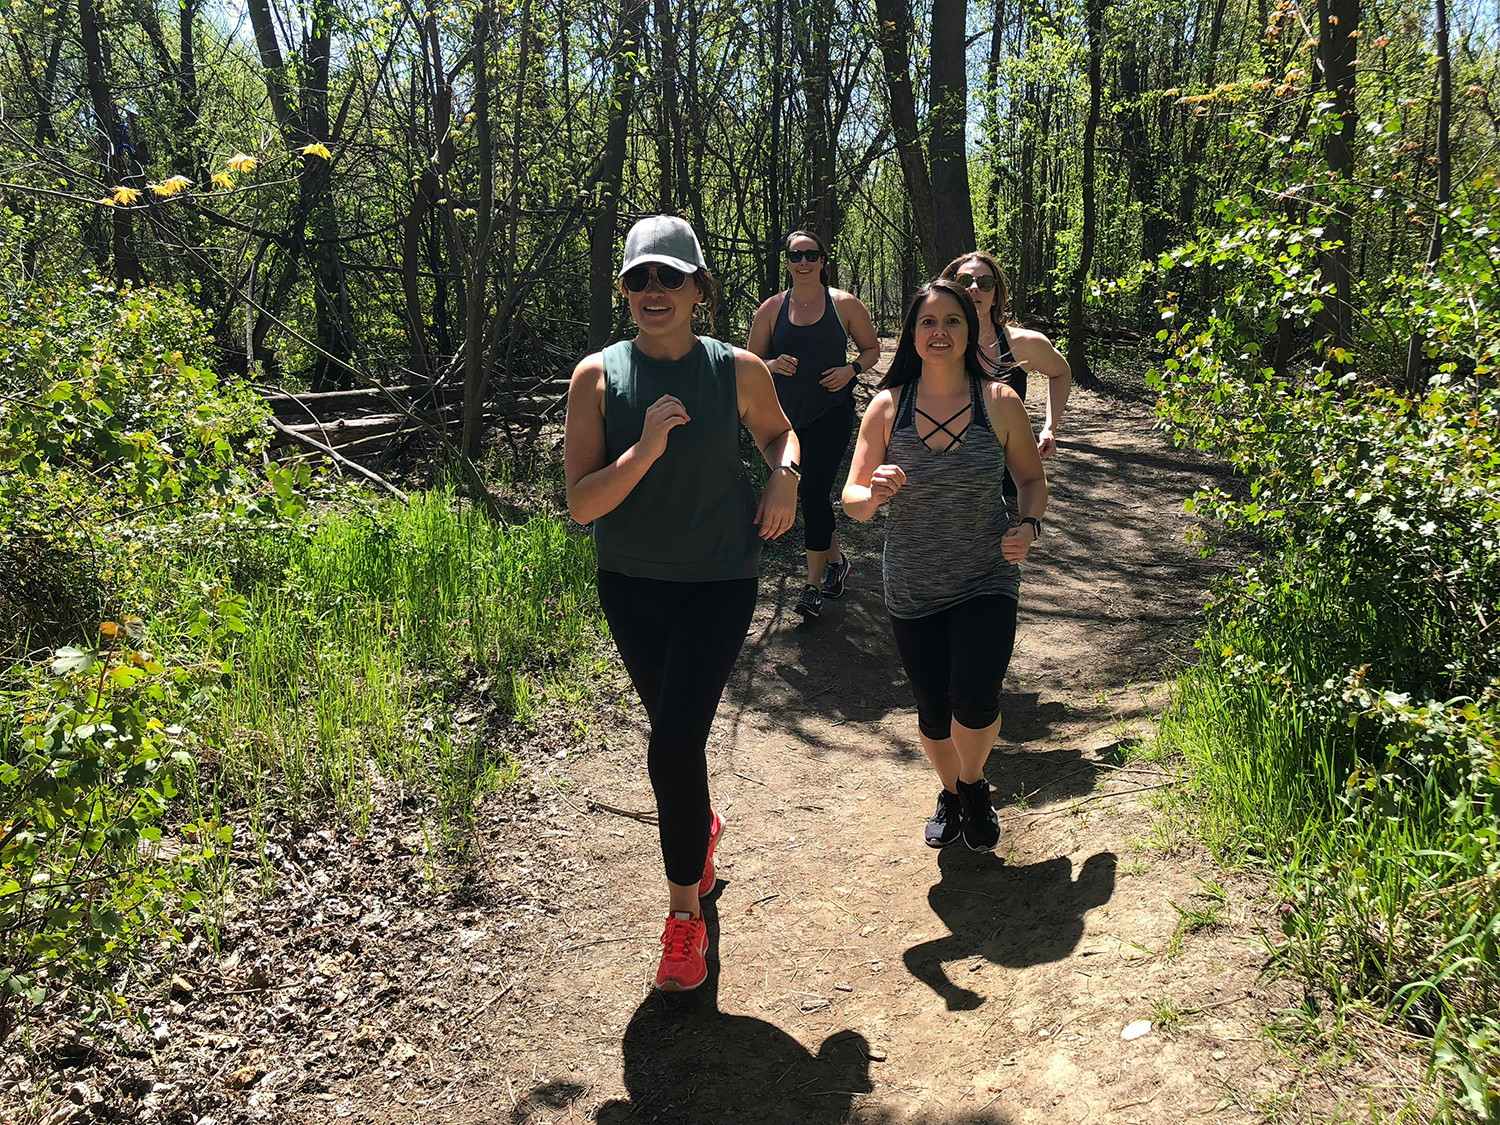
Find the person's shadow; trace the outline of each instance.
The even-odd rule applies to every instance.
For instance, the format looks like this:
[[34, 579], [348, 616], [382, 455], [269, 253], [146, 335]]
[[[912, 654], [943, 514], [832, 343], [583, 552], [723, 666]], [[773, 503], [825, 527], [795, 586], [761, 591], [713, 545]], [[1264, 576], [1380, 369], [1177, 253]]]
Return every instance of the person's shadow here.
[[955, 842], [939, 854], [940, 881], [930, 888], [928, 899], [933, 910], [950, 928], [950, 935], [908, 948], [902, 957], [909, 971], [943, 997], [950, 1011], [979, 1008], [985, 998], [949, 979], [944, 967], [948, 963], [980, 956], [995, 963], [1018, 968], [1064, 959], [1074, 950], [1083, 934], [1085, 912], [1110, 900], [1115, 885], [1116, 855], [1105, 851], [1089, 857], [1073, 880], [1071, 860], [1065, 856], [1023, 866], [1010, 866], [993, 854], [975, 854]]
[[714, 899], [703, 901], [703, 915], [709, 931], [708, 978], [696, 991], [678, 994], [650, 993], [635, 1011], [623, 1039], [624, 1081], [630, 1101], [610, 1101], [599, 1108], [596, 1119], [604, 1125], [668, 1121], [678, 1125], [737, 1122], [840, 1123], [847, 1120], [856, 1096], [873, 1091], [869, 1076], [869, 1043], [859, 1033], [846, 1029], [827, 1036], [814, 1054], [777, 1026], [752, 1017], [728, 1014], [719, 1010], [718, 916]]

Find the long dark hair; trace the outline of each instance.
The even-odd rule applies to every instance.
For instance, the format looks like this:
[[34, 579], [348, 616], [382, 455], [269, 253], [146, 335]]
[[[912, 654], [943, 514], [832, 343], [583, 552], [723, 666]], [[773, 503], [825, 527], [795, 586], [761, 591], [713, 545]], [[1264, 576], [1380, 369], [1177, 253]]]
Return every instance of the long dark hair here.
[[915, 327], [920, 307], [929, 296], [941, 294], [953, 298], [964, 313], [967, 324], [967, 337], [964, 352], [964, 369], [971, 379], [994, 381], [997, 377], [984, 370], [978, 351], [979, 322], [976, 307], [965, 289], [947, 278], [937, 278], [917, 290], [906, 313], [897, 349], [887, 373], [878, 386], [882, 389], [901, 386], [915, 381], [921, 374], [923, 362], [915, 348]]
[[829, 253], [825, 245], [819, 236], [811, 231], [798, 229], [789, 233], [784, 240], [783, 248], [784, 252], [790, 250], [790, 244], [793, 239], [803, 237], [813, 240], [822, 255], [819, 277], [822, 285], [829, 286], [830, 278], [828, 269]]
[[1009, 303], [1010, 299], [1008, 280], [998, 261], [987, 252], [975, 250], [964, 254], [954, 259], [945, 267], [940, 276], [949, 279], [956, 279], [960, 265], [971, 260], [977, 260], [989, 268], [996, 280], [996, 295], [991, 307], [991, 318], [998, 336], [1002, 331], [1002, 325], [1014, 322], [1010, 315]]

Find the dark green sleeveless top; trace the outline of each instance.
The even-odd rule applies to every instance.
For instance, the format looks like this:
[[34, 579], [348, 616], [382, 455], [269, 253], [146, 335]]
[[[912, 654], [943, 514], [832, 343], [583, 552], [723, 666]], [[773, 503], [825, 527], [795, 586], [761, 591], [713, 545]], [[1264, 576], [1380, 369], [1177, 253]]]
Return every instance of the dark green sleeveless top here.
[[718, 340], [702, 337], [682, 360], [664, 361], [644, 355], [628, 340], [603, 349], [605, 379], [604, 414], [607, 455], [612, 462], [640, 439], [646, 410], [665, 393], [682, 401], [690, 421], [670, 431], [665, 451], [617, 508], [593, 522], [599, 569], [637, 577], [682, 581], [713, 581], [756, 577], [761, 543], [754, 524], [755, 498], [739, 456], [739, 420], [733, 347]]

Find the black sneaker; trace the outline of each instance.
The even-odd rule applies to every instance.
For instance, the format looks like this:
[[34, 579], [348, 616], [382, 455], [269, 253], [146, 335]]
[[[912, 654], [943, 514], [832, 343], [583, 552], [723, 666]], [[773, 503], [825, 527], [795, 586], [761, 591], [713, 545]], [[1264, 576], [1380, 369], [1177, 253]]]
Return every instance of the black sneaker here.
[[924, 840], [928, 847], [942, 848], [958, 839], [961, 833], [961, 808], [959, 796], [944, 789], [940, 791], [934, 813], [927, 821], [924, 831]]
[[823, 602], [823, 595], [817, 586], [806, 584], [794, 609], [806, 619], [816, 619], [820, 616]]
[[822, 582], [822, 594], [825, 598], [838, 599], [843, 595], [845, 588], [845, 581], [851, 569], [851, 564], [846, 555], [842, 553], [839, 560], [826, 566]]
[[990, 788], [986, 779], [982, 778], [974, 783], [957, 782], [958, 796], [961, 804], [963, 841], [970, 849], [976, 851], [992, 851], [999, 841], [1000, 829], [998, 817], [990, 801]]

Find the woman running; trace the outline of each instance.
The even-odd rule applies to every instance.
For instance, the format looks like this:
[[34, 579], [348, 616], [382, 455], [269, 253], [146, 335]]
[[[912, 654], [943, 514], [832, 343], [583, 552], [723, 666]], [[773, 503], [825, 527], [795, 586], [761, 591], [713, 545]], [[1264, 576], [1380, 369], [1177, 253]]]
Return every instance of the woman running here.
[[[978, 350], [980, 324], [973, 301], [956, 282], [940, 278], [919, 289], [906, 316], [896, 355], [863, 419], [842, 500], [845, 512], [858, 521], [868, 521], [882, 505], [890, 504], [883, 562], [884, 592], [897, 646], [916, 698], [921, 746], [943, 783], [936, 809], [923, 832], [927, 845], [938, 849], [961, 837], [974, 850], [993, 850], [1000, 833], [983, 769], [1000, 725], [999, 695], [1014, 643], [1021, 564], [1040, 532], [1048, 494], [1042, 465], [1021, 398], [984, 365]], [[1002, 487], [1007, 474], [1016, 480], [1020, 518], [1012, 525]]]
[[[806, 584], [794, 609], [807, 620], [819, 618], [824, 598], [841, 598], [851, 566], [839, 543], [830, 493], [855, 424], [854, 381], [880, 359], [879, 341], [867, 307], [850, 292], [828, 287], [827, 250], [815, 234], [798, 230], [786, 237], [785, 250], [791, 288], [764, 301], [753, 317], [747, 348], [768, 361], [781, 405], [797, 433], [802, 457], [802, 476], [799, 491], [805, 526]], [[851, 337], [859, 351], [853, 362], [847, 358]]]
[[[693, 229], [682, 218], [661, 215], [644, 218], [629, 231], [619, 281], [638, 334], [581, 360], [570, 379], [565, 434], [565, 472], [570, 515], [580, 523], [592, 523], [597, 550], [599, 598], [618, 649], [651, 723], [646, 765], [656, 799], [669, 902], [656, 985], [669, 992], [697, 988], [706, 977], [707, 935], [698, 900], [715, 886], [713, 854], [725, 824], [711, 807], [705, 748], [714, 714], [746, 635], [755, 604], [760, 541], [782, 535], [795, 521], [798, 443], [778, 403], [766, 364], [748, 352], [694, 332], [694, 311], [706, 305], [711, 327], [715, 287]], [[772, 471], [758, 506], [739, 459], [738, 430], [744, 424]]]
[[1035, 441], [1043, 459], [1055, 453], [1055, 436], [1060, 429], [1073, 382], [1069, 365], [1044, 334], [1022, 327], [1010, 318], [1007, 280], [997, 261], [986, 252], [975, 251], [952, 260], [940, 276], [956, 281], [973, 299], [980, 324], [979, 357], [987, 372], [998, 376], [1015, 390], [1024, 404], [1027, 392], [1027, 372], [1036, 371], [1049, 379], [1045, 422]]

